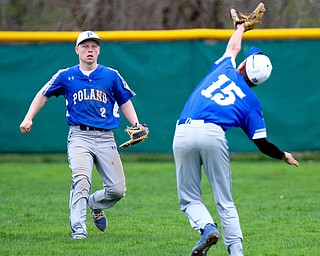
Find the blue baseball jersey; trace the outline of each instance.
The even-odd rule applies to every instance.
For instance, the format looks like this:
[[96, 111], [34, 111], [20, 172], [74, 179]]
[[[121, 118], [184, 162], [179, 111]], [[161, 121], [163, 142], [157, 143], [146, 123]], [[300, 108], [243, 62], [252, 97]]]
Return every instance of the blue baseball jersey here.
[[67, 112], [66, 116], [68, 125], [78, 125], [82, 124], [104, 129], [112, 129], [117, 128], [120, 124], [119, 106], [127, 102], [127, 101], [136, 94], [131, 90], [126, 82], [117, 71], [99, 64], [97, 68], [87, 76], [82, 73], [78, 65], [68, 68], [59, 70], [44, 86], [40, 91], [47, 97], [55, 96], [57, 97], [61, 95], [66, 98], [66, 104]]
[[266, 131], [261, 105], [258, 99], [244, 79], [237, 71], [234, 57], [230, 56], [224, 55], [212, 65], [212, 69], [191, 94], [186, 104], [180, 117], [180, 120], [193, 119], [214, 123], [220, 126], [225, 130], [235, 127], [241, 127], [250, 139], [267, 138]]

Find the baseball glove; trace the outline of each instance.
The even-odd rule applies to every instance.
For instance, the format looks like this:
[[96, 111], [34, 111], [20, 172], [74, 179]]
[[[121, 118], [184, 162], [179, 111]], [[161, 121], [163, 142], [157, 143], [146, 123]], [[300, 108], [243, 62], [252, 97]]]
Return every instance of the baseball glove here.
[[232, 21], [235, 28], [236, 29], [237, 29], [237, 25], [244, 23], [245, 31], [251, 30], [255, 28], [258, 24], [261, 24], [262, 17], [266, 11], [266, 9], [263, 3], [260, 3], [255, 9], [254, 11], [249, 14], [245, 14], [233, 9], [230, 10], [230, 17]]
[[124, 143], [120, 145], [120, 148], [127, 148], [132, 146], [133, 145], [141, 142], [147, 138], [148, 138], [149, 133], [149, 129], [146, 124], [140, 124], [135, 126], [127, 127], [124, 131], [129, 134], [130, 139]]

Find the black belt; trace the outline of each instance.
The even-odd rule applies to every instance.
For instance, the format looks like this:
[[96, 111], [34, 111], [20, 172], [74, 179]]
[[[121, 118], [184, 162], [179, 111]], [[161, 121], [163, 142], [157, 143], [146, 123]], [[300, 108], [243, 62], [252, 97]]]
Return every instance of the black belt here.
[[79, 125], [80, 130], [83, 131], [93, 131], [108, 132], [112, 130], [103, 129], [101, 128], [97, 128], [89, 126], [83, 125]]

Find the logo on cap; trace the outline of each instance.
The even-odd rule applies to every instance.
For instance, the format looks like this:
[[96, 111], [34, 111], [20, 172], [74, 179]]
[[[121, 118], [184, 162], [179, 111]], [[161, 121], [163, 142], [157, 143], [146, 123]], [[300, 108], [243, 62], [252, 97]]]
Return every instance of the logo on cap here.
[[92, 31], [85, 31], [81, 33], [80, 33], [78, 37], [76, 42], [76, 46], [77, 46], [86, 40], [92, 40], [96, 41], [99, 45], [101, 44], [101, 40], [97, 34]]

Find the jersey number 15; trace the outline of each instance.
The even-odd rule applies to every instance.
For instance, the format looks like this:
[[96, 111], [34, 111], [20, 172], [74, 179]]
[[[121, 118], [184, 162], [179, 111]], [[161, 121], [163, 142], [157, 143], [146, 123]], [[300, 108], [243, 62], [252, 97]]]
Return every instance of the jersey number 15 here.
[[[240, 98], [242, 99], [246, 96], [240, 88], [232, 81], [225, 75], [224, 74], [219, 76], [218, 75], [218, 80], [212, 83], [207, 89], [202, 89], [201, 94], [207, 98], [209, 98], [214, 101], [218, 104], [224, 106], [230, 105], [234, 103], [236, 99], [236, 95]], [[227, 82], [228, 84], [218, 92], [214, 93], [217, 89], [220, 89], [222, 85], [226, 84]]]

